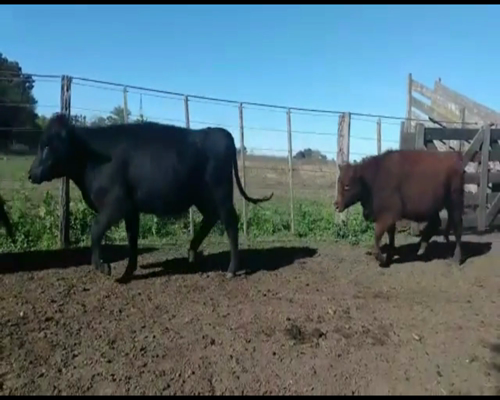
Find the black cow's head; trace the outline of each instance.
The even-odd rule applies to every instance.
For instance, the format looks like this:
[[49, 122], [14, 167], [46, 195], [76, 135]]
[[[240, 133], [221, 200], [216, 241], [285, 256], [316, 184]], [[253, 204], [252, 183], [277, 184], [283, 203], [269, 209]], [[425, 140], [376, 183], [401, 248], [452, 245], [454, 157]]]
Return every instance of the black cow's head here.
[[38, 152], [29, 170], [28, 180], [35, 184], [40, 184], [44, 182], [48, 182], [54, 179], [66, 176], [70, 167], [71, 169], [73, 155], [72, 152], [71, 140], [72, 128], [67, 117], [63, 114], [55, 114], [49, 121], [40, 139], [39, 143]]
[[347, 163], [343, 165], [339, 165], [339, 174], [337, 182], [337, 197], [334, 203], [334, 205], [338, 212], [342, 212], [362, 199], [363, 193], [363, 183], [362, 178], [359, 173], [359, 170], [357, 165]]

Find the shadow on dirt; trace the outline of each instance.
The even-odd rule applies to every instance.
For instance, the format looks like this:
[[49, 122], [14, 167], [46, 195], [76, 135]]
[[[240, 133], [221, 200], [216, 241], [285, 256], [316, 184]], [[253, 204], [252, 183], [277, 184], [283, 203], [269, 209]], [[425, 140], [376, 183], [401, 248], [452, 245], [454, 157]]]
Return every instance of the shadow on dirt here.
[[[91, 256], [90, 247], [80, 247], [78, 248], [50, 250], [31, 251], [15, 253], [6, 253], [0, 254], [0, 275], [12, 273], [33, 271], [39, 271], [51, 269], [61, 269], [78, 266], [89, 265], [91, 260]], [[128, 258], [129, 252], [127, 245], [102, 245], [102, 258], [107, 262], [113, 263]], [[155, 251], [158, 249], [151, 247], [143, 247], [138, 250], [139, 255]]]
[[[240, 269], [245, 269], [245, 275], [250, 275], [260, 271], [274, 271], [291, 265], [298, 260], [312, 257], [317, 254], [317, 249], [309, 247], [274, 247], [276, 248], [256, 249], [240, 249]], [[162, 262], [153, 263], [141, 266], [141, 270], [148, 270], [158, 268], [162, 268], [143, 274], [134, 276], [132, 280], [141, 280], [175, 274], [183, 275], [188, 274], [194, 274], [206, 272], [226, 272], [230, 262], [230, 255], [229, 251], [221, 251], [221, 252], [204, 255], [198, 254], [196, 264], [189, 264], [187, 257], [168, 259]]]
[[[442, 260], [451, 259], [453, 256], [455, 245], [453, 241], [448, 244], [444, 242], [431, 241], [427, 247], [426, 254], [419, 256], [417, 254], [419, 247], [418, 243], [403, 244], [397, 247], [396, 245], [395, 256], [391, 264], [400, 264], [418, 261], [422, 261], [429, 262], [435, 260]], [[471, 258], [478, 257], [486, 254], [491, 251], [492, 246], [492, 242], [482, 242], [462, 241], [462, 252], [463, 262]], [[381, 251], [385, 253], [387, 252], [387, 244], [381, 247]]]

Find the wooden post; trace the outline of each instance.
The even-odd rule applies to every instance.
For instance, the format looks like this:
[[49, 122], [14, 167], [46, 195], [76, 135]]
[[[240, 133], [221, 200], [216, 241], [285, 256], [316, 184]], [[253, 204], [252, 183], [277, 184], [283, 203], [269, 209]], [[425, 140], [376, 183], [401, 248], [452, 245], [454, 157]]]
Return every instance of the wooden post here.
[[[70, 184], [69, 179], [65, 177], [62, 180], [60, 188], [60, 222], [59, 227], [60, 245], [62, 248], [66, 248], [70, 246]], [[71, 89], [72, 77], [64, 75], [61, 79], [60, 106], [60, 112], [70, 118], [71, 110]]]
[[488, 185], [488, 176], [489, 158], [491, 135], [491, 128], [489, 124], [486, 124], [483, 129], [483, 137], [481, 153], [481, 170], [480, 175], [479, 198], [479, 206], [477, 212], [478, 222], [477, 220], [478, 227], [478, 231], [484, 231], [486, 228], [487, 203]]
[[124, 87], [123, 90], [123, 113], [124, 123], [128, 123], [128, 106], [127, 91], [127, 87]]
[[291, 115], [291, 111], [289, 108], [286, 115], [287, 119], [287, 128], [288, 150], [288, 160], [289, 180], [290, 202], [291, 231], [292, 235], [295, 233], [294, 224], [294, 206], [293, 183], [293, 163], [292, 142], [292, 138]]
[[[336, 160], [337, 170], [337, 181], [335, 191], [335, 199], [337, 195], [338, 178], [340, 173], [339, 166], [348, 162], [349, 162], [349, 149], [350, 127], [350, 113], [346, 112], [339, 115], [338, 123], [337, 140], [337, 156]], [[340, 221], [345, 221], [346, 210], [343, 214], [335, 214]]]
[[381, 118], [378, 118], [377, 123], [377, 131], [376, 129], [377, 135], [377, 154], [381, 154]]
[[412, 101], [413, 83], [412, 74], [410, 73], [408, 74], [407, 87], [407, 100], [406, 121], [406, 132], [411, 132], [412, 106]]
[[418, 150], [424, 150], [426, 149], [425, 144], [425, 125], [421, 123], [417, 123], [416, 125], [415, 140], [415, 149]]
[[[243, 188], [246, 190], [246, 174], [245, 161], [244, 126], [243, 109], [243, 105], [241, 102], [239, 105], [239, 116], [240, 138], [240, 168], [242, 175], [242, 180], [241, 178]], [[242, 197], [242, 204], [243, 226], [243, 230], [245, 239], [247, 240], [247, 219], [246, 200]]]
[[[460, 110], [460, 124], [461, 128], [465, 128], [466, 122], [466, 109], [465, 107], [461, 107]], [[460, 139], [458, 151], [463, 152], [464, 145], [464, 141]]]
[[[189, 105], [189, 101], [188, 96], [184, 96], [184, 100], [185, 120], [186, 128], [190, 129], [190, 124]], [[194, 224], [193, 207], [190, 207], [189, 211], [190, 227], [190, 234], [192, 238], [194, 235]]]

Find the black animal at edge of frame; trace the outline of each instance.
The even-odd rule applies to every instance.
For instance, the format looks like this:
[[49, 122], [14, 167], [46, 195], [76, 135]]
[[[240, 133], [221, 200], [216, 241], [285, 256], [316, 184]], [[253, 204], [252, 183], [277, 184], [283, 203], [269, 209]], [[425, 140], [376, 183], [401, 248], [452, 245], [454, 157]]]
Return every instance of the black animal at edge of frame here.
[[[91, 228], [91, 262], [95, 269], [107, 275], [111, 275], [111, 266], [101, 260], [101, 243], [106, 231], [124, 219], [130, 252], [127, 268], [117, 282], [128, 283], [137, 268], [138, 235], [140, 214], [145, 213], [162, 217], [178, 215], [195, 206], [203, 216], [201, 224], [191, 240], [188, 252], [189, 262], [193, 263], [198, 249], [217, 221], [222, 221], [229, 239], [231, 259], [226, 276], [232, 277], [239, 271], [238, 228], [236, 211], [233, 202], [233, 173], [239, 191], [246, 201], [256, 204], [269, 201], [273, 194], [260, 198], [252, 198], [245, 192], [239, 179], [236, 147], [231, 133], [225, 129], [209, 127], [193, 129], [151, 122], [111, 125], [103, 127], [81, 127], [72, 125], [64, 114], [55, 114], [49, 121], [40, 139], [37, 154], [29, 170], [28, 177], [30, 182], [37, 185], [67, 176], [78, 187], [86, 204], [97, 213]], [[452, 228], [457, 239], [453, 259], [459, 265], [462, 261], [461, 239], [464, 202], [464, 167], [461, 152], [431, 152], [424, 150], [390, 150], [378, 155], [368, 157], [357, 163], [339, 165], [335, 207], [340, 213], [359, 202], [365, 219], [375, 223], [374, 256], [383, 268], [391, 264], [395, 246], [395, 223], [402, 219], [427, 223], [421, 234], [418, 255], [424, 254], [431, 237], [437, 234], [441, 223], [439, 212], [445, 208], [449, 214], [444, 236], [449, 243], [449, 232]], [[0, 220], [13, 240], [13, 230], [1, 199]], [[386, 232], [389, 238], [389, 248], [385, 258], [380, 252], [380, 240]]]

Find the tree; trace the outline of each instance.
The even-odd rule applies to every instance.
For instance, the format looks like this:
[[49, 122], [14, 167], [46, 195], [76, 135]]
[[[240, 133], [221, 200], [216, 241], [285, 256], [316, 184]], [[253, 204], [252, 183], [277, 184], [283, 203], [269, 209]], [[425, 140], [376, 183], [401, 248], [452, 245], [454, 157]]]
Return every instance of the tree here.
[[30, 75], [23, 73], [22, 69], [18, 62], [9, 59], [0, 52], [0, 148], [4, 150], [8, 149], [12, 142], [15, 130], [20, 128], [33, 129], [39, 129], [37, 122], [36, 106], [37, 102], [33, 94], [34, 84], [34, 80]]

